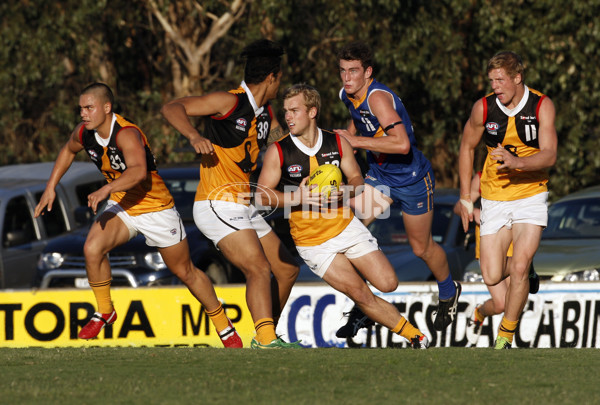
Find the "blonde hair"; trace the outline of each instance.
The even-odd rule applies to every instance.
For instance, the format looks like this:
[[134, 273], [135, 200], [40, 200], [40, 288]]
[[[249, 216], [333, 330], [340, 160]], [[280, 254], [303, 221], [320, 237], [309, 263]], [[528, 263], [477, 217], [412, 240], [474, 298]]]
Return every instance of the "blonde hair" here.
[[304, 103], [308, 111], [309, 110], [314, 107], [317, 109], [317, 114], [315, 118], [318, 118], [320, 112], [321, 104], [321, 100], [319, 92], [313, 87], [304, 83], [299, 83], [301, 84], [296, 84], [286, 89], [283, 94], [283, 99], [285, 100], [293, 97], [300, 94], [304, 95]]
[[517, 54], [513, 52], [509, 51], [503, 51], [498, 53], [491, 58], [488, 63], [487, 69], [487, 73], [495, 69], [504, 69], [509, 77], [513, 78], [520, 74], [522, 83], [524, 80], [524, 71], [525, 69], [521, 57]]

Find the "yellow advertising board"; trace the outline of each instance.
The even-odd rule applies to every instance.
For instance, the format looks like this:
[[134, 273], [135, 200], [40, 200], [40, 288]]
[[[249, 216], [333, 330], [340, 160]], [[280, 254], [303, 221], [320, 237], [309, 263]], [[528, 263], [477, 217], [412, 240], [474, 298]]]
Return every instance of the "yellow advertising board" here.
[[[103, 329], [98, 338], [89, 341], [77, 339], [77, 334], [96, 309], [95, 298], [91, 290], [0, 291], [0, 347], [48, 347], [109, 346], [190, 346], [223, 347], [213, 325], [204, 309], [185, 287], [137, 288], [114, 288], [110, 290], [118, 318], [114, 324]], [[245, 347], [249, 347], [254, 331], [253, 322], [245, 302], [245, 286], [216, 288], [217, 295], [222, 302], [227, 314], [240, 334]]]

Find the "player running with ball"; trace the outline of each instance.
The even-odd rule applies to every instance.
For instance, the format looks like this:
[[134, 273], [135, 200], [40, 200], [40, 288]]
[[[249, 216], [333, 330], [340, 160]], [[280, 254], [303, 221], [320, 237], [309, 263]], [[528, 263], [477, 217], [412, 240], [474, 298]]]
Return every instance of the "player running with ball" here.
[[393, 268], [385, 256], [378, 248], [377, 242], [367, 229], [354, 215], [350, 208], [339, 203], [343, 194], [335, 189], [327, 199], [327, 193], [312, 193], [307, 186], [307, 176], [319, 166], [327, 163], [338, 165], [346, 177], [351, 190], [363, 185], [364, 181], [350, 145], [347, 141], [335, 134], [316, 127], [321, 103], [319, 93], [309, 85], [299, 84], [287, 89], [284, 94], [284, 111], [290, 134], [267, 149], [258, 183], [257, 198], [261, 198], [263, 206], [291, 207], [290, 222], [291, 233], [299, 253], [311, 270], [334, 288], [351, 298], [366, 315], [409, 341], [413, 349], [428, 349], [429, 339], [399, 313], [394, 305], [374, 295], [362, 276], [381, 292], [391, 292], [397, 288], [398, 280]]

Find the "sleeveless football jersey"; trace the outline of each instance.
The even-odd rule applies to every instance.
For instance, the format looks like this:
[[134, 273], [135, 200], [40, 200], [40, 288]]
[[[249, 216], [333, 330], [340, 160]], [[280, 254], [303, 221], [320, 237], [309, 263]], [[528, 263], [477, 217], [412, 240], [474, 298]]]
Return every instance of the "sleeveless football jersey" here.
[[516, 156], [523, 157], [534, 155], [540, 151], [539, 146], [538, 131], [539, 127], [538, 112], [542, 101], [546, 96], [539, 92], [525, 86], [525, 91], [522, 99], [514, 109], [510, 110], [503, 105], [497, 98], [494, 93], [489, 94], [482, 99], [483, 103], [484, 140], [488, 154], [485, 162], [481, 179], [481, 196], [487, 200], [508, 201], [525, 198], [547, 191], [548, 170], [528, 171], [512, 170], [506, 173], [498, 173], [496, 169], [498, 163], [490, 157], [490, 153], [499, 143]]
[[399, 187], [413, 184], [423, 179], [431, 167], [429, 161], [416, 146], [416, 140], [410, 118], [400, 98], [386, 86], [371, 78], [366, 94], [360, 99], [350, 98], [344, 89], [340, 90], [339, 96], [349, 110], [354, 124], [357, 130], [362, 136], [375, 137], [387, 136], [377, 118], [371, 111], [368, 101], [369, 96], [376, 91], [383, 91], [392, 95], [394, 107], [405, 127], [411, 146], [408, 154], [390, 154], [367, 151], [367, 160], [371, 173], [381, 182], [391, 187]]
[[149, 147], [146, 136], [141, 129], [117, 114], [114, 114], [110, 137], [106, 141], [96, 135], [96, 130], [87, 130], [82, 125], [79, 135], [80, 141], [88, 155], [109, 182], [119, 178], [127, 168], [123, 154], [117, 145], [117, 138], [121, 130], [132, 127], [140, 132], [144, 144], [148, 174], [146, 179], [129, 190], [111, 193], [110, 199], [116, 201], [129, 215], [134, 216], [146, 213], [159, 211], [173, 207], [174, 203], [172, 196], [157, 171], [155, 159]]
[[213, 145], [215, 150], [215, 155], [202, 155], [200, 170], [200, 179], [195, 199], [196, 201], [209, 200], [221, 200], [234, 202], [246, 205], [250, 204], [250, 187], [249, 182], [251, 172], [256, 169], [259, 151], [266, 143], [270, 128], [273, 115], [269, 103], [259, 108], [248, 88], [243, 81], [239, 88], [229, 92], [237, 96], [237, 103], [227, 114], [221, 117], [211, 117], [206, 128], [206, 135]]
[[[282, 192], [291, 186], [297, 189], [303, 178], [309, 176], [311, 171], [323, 164], [334, 164], [339, 167], [342, 156], [342, 149], [339, 137], [334, 133], [319, 129], [318, 142], [310, 149], [294, 136], [289, 134], [276, 143], [279, 153], [282, 175], [277, 189]], [[324, 212], [319, 210], [313, 212], [309, 206], [307, 211], [303, 211], [301, 206], [294, 206], [289, 219], [292, 238], [297, 246], [316, 246], [338, 235], [347, 227], [354, 215], [350, 207], [343, 207], [341, 201], [337, 208], [328, 209]]]

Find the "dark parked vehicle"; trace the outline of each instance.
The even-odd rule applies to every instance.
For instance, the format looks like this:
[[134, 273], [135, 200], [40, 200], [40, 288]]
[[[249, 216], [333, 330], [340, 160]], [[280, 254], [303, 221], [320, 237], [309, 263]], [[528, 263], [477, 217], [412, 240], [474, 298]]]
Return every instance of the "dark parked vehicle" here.
[[[162, 168], [159, 172], [174, 198], [177, 210], [182, 218], [186, 230], [192, 260], [196, 266], [204, 271], [215, 284], [240, 283], [245, 282], [245, 278], [241, 271], [232, 265], [197, 228], [193, 220], [193, 208], [194, 198], [199, 178], [199, 169], [197, 165]], [[134, 287], [179, 284], [180, 282], [166, 266], [157, 250], [146, 245], [143, 235], [138, 235], [127, 243], [116, 248], [109, 253], [112, 270], [113, 286], [127, 286]], [[37, 269], [38, 274], [37, 285], [42, 288], [63, 287], [87, 288], [88, 284], [83, 253], [83, 247], [89, 230], [89, 226], [50, 242], [39, 258]], [[289, 227], [282, 214], [278, 212], [267, 216], [267, 221], [279, 232], [284, 243], [290, 244]], [[79, 213], [82, 217], [90, 212], [86, 210]]]
[[[594, 186], [568, 195], [558, 200], [549, 207], [548, 214], [548, 225], [543, 232], [539, 247], [533, 259], [535, 269], [542, 280], [549, 280], [557, 282], [566, 281], [600, 281], [600, 186]], [[483, 281], [478, 261], [476, 261], [469, 265], [464, 278], [468, 281]]]
[[[199, 179], [198, 166], [186, 167], [161, 168], [160, 173], [172, 194], [185, 226], [193, 262], [208, 275], [215, 284], [242, 283], [245, 279], [241, 271], [233, 266], [195, 226], [192, 213], [195, 192]], [[134, 239], [110, 252], [109, 256], [112, 268], [113, 285], [131, 287], [179, 284], [179, 280], [169, 271], [157, 250], [146, 245], [143, 236], [139, 235]], [[84, 288], [88, 286], [83, 248], [89, 227], [80, 230], [54, 240], [43, 250], [38, 263], [38, 286], [42, 288], [57, 287], [73, 287]], [[458, 190], [436, 189], [433, 228], [433, 237], [446, 251], [453, 278], [462, 279], [464, 268], [474, 257], [474, 245], [462, 230], [459, 217], [453, 214], [453, 207], [458, 198]], [[388, 257], [396, 270], [400, 281], [418, 281], [433, 280], [433, 276], [423, 261], [414, 255], [405, 234], [400, 210], [393, 206], [389, 218], [375, 221], [370, 227], [372, 234], [378, 238], [380, 247]], [[321, 281], [308, 268], [298, 256], [289, 232], [289, 225], [281, 210], [277, 210], [265, 217], [301, 266], [298, 282]]]
[[[434, 191], [434, 214], [432, 228], [433, 239], [443, 248], [446, 253], [452, 277], [456, 280], [462, 280], [466, 266], [475, 258], [474, 234], [472, 229], [467, 234], [463, 230], [460, 217], [453, 213], [453, 208], [459, 198], [459, 190], [439, 188]], [[401, 209], [396, 205], [392, 205], [388, 219], [379, 219], [370, 224], [369, 229], [377, 239], [381, 250], [385, 253], [395, 270], [400, 282], [423, 281], [433, 281], [434, 277], [424, 261], [414, 255], [408, 241], [403, 223]], [[307, 266], [302, 265], [298, 281], [311, 281], [320, 279], [310, 271]]]
[[52, 210], [37, 218], [34, 218], [34, 210], [44, 191], [55, 162], [45, 162], [4, 166], [0, 167], [0, 289], [15, 288], [21, 289], [33, 287], [36, 276], [36, 260], [47, 244], [81, 226], [76, 220], [75, 212], [78, 207], [87, 206], [87, 196], [91, 190], [97, 189], [104, 184], [104, 178], [92, 163], [84, 162], [75, 162], [65, 174], [56, 188], [56, 197]]

